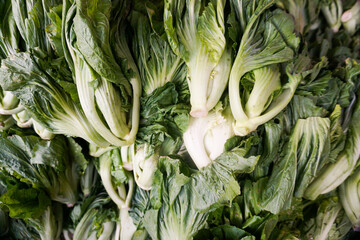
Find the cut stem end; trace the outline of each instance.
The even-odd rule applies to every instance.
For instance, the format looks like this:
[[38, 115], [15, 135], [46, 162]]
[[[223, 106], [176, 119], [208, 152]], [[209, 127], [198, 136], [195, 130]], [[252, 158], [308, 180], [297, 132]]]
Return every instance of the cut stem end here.
[[195, 108], [197, 109], [192, 109], [190, 113], [191, 116], [195, 118], [199, 118], [206, 117], [208, 113], [208, 110], [204, 108], [198, 109], [200, 108]]

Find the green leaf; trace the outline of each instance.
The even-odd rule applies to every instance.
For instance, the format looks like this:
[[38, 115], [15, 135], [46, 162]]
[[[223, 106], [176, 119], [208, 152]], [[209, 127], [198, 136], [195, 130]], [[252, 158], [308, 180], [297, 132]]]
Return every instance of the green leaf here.
[[230, 48], [226, 48], [224, 9], [225, 11], [225, 1], [221, 0], [207, 1], [208, 0], [192, 1], [166, 0], [164, 8], [164, 26], [168, 41], [173, 51], [177, 56], [182, 58], [188, 67], [188, 82], [191, 95], [190, 101], [192, 108], [191, 113], [193, 117], [202, 117], [206, 116], [207, 112], [213, 108], [220, 99], [223, 92], [227, 84], [231, 63]]
[[29, 2], [24, 0], [13, 0], [12, 3], [12, 10], [16, 24], [21, 36], [24, 40], [26, 44], [26, 50], [31, 50], [40, 49], [45, 52], [51, 53], [51, 48], [50, 43], [47, 38], [45, 33], [45, 29], [49, 22], [44, 11], [45, 6], [43, 6], [43, 1], [34, 0]]
[[329, 133], [330, 123], [329, 119], [325, 118], [312, 117], [304, 120], [298, 120], [294, 132], [300, 127], [300, 132], [298, 136], [299, 141], [296, 149], [298, 154], [297, 159], [297, 173], [295, 189], [295, 197], [302, 197], [306, 189], [311, 182], [319, 173], [319, 171], [326, 161], [329, 155], [330, 145], [330, 140]]
[[68, 162], [67, 150], [67, 146], [66, 142], [65, 137], [61, 136], [56, 136], [53, 140], [49, 141], [42, 141], [35, 145], [32, 150], [32, 154], [30, 162], [32, 164], [42, 164], [54, 168], [56, 172], [61, 172], [65, 171], [66, 167], [65, 163]]
[[331, 147], [330, 152], [328, 158], [328, 162], [335, 162], [337, 157], [344, 147], [345, 146], [346, 134], [341, 124], [342, 120], [341, 118], [342, 112], [340, 105], [336, 105], [334, 109], [334, 110], [329, 117], [330, 121], [330, 142]]
[[116, 213], [114, 209], [109, 204], [111, 201], [108, 195], [104, 192], [99, 192], [91, 196], [78, 205], [77, 204], [71, 213], [72, 217], [76, 217], [76, 219], [73, 218], [74, 224], [74, 228], [73, 237], [77, 239], [84, 239], [89, 237], [93, 234], [98, 238], [102, 237], [107, 239], [112, 233], [114, 231], [115, 225]]
[[274, 166], [268, 182], [267, 187], [263, 195], [261, 204], [262, 208], [275, 214], [279, 213], [283, 208], [287, 208], [291, 204], [291, 200], [293, 193], [295, 185], [295, 181], [297, 172], [296, 167], [296, 156], [297, 152], [294, 148], [296, 148], [297, 141], [294, 143], [291, 142], [295, 140], [291, 139], [289, 143], [285, 145], [283, 152], [278, 160], [274, 164]]
[[341, 206], [339, 202], [337, 197], [329, 197], [319, 201], [317, 204], [317, 210], [316, 214], [305, 222], [302, 230], [302, 234], [306, 237], [314, 237], [318, 239], [321, 238], [338, 239], [336, 238], [331, 238], [331, 233], [330, 235], [331, 230], [336, 226], [335, 222], [338, 215], [341, 209]]
[[12, 9], [11, 1], [2, 1], [0, 4], [0, 13], [3, 18], [2, 22], [0, 25], [0, 56], [1, 58], [5, 58], [10, 55], [15, 53], [20, 47], [20, 34], [18, 29], [17, 28]]
[[3, 194], [0, 198], [0, 202], [8, 208], [10, 217], [15, 218], [29, 219], [30, 218], [40, 218], [44, 212], [51, 203], [50, 199], [43, 190], [21, 186], [21, 184], [8, 182], [7, 185], [7, 192]]
[[[223, 8], [225, 4], [225, 1], [216, 1], [217, 6], [215, 6], [210, 1], [203, 11], [201, 16], [199, 16], [197, 29], [199, 38], [201, 42], [204, 46], [209, 55], [211, 61], [215, 63], [219, 61], [224, 50], [225, 43], [224, 30], [224, 18], [223, 13], [221, 14], [218, 10], [222, 11], [221, 8]], [[215, 11], [215, 7], [217, 8]]]
[[284, 0], [279, 3], [296, 19], [295, 26], [295, 30], [299, 33], [306, 36], [308, 32], [314, 29], [318, 29], [318, 25], [320, 9], [320, 0], [309, 1], [299, 0], [292, 1], [288, 0]]
[[189, 118], [188, 112], [189, 108], [186, 102], [181, 102], [178, 89], [178, 85], [176, 85], [172, 82], [168, 82], [163, 86], [155, 89], [152, 93], [141, 98], [141, 118], [139, 129], [137, 136], [137, 142], [142, 144], [146, 143], [154, 149], [159, 148], [162, 155], [167, 155], [176, 154], [180, 149], [182, 142], [182, 135], [188, 126]]
[[227, 169], [236, 174], [239, 173], [251, 173], [258, 162], [259, 156], [253, 156], [245, 157], [247, 153], [247, 150], [240, 148], [236, 148], [229, 152], [226, 152], [219, 156], [215, 161], [226, 168]]
[[263, 151], [261, 155], [258, 163], [253, 173], [255, 178], [260, 178], [268, 175], [271, 163], [275, 161], [277, 157], [283, 143], [284, 136], [283, 117], [279, 117], [274, 120], [268, 122], [264, 125], [265, 127], [265, 134], [263, 146]]
[[291, 126], [294, 126], [298, 120], [299, 119], [305, 119], [309, 117], [324, 117], [327, 115], [327, 111], [324, 109], [315, 105], [314, 101], [310, 98], [302, 96], [296, 95], [295, 94], [292, 100], [289, 104], [286, 110], [287, 111], [287, 115], [286, 117], [288, 122], [290, 122]]
[[46, 26], [45, 30], [48, 38], [52, 47], [56, 53], [59, 57], [63, 57], [64, 55], [64, 50], [63, 48], [61, 35], [62, 33], [62, 18], [61, 20], [62, 12], [62, 5], [58, 5], [52, 8], [51, 8], [49, 12], [47, 12], [47, 15], [49, 19], [50, 23]]
[[296, 124], [293, 130], [288, 143], [285, 146], [280, 156], [280, 158], [275, 164], [270, 177], [269, 182], [262, 198], [262, 205], [264, 209], [276, 214], [283, 209], [287, 209], [290, 205], [293, 193], [296, 197], [301, 198], [309, 184], [319, 173], [319, 167], [323, 165], [329, 153], [330, 145], [329, 131], [330, 129], [330, 122], [328, 118], [311, 117], [306, 119], [299, 119]]
[[145, 95], [149, 95], [156, 89], [164, 86], [168, 82], [185, 81], [186, 75], [185, 68], [181, 59], [181, 58], [173, 53], [170, 46], [167, 42], [166, 39], [152, 28], [157, 22], [152, 18], [155, 12], [146, 5], [149, 18], [138, 12], [134, 11], [131, 16], [132, 24], [136, 30], [134, 40], [134, 47], [135, 57], [138, 64], [141, 77], [143, 90]]
[[103, 1], [93, 1], [89, 2], [84, 0], [77, 0], [76, 3], [77, 9], [77, 13], [74, 19], [74, 28], [77, 43], [76, 46], [84, 57], [89, 65], [102, 77], [111, 82], [118, 84], [122, 84], [128, 87], [130, 86], [123, 74], [120, 67], [116, 62], [112, 52], [109, 37], [110, 27], [109, 23], [111, 7], [111, 1], [107, 0]]
[[321, 194], [327, 193], [333, 190], [341, 184], [352, 172], [358, 164], [358, 160], [360, 156], [359, 145], [360, 147], [360, 102], [359, 98], [357, 98], [351, 120], [350, 122], [344, 149], [340, 153], [337, 158], [335, 162], [331, 162], [324, 166], [321, 170], [318, 176], [312, 181], [310, 185], [307, 189], [304, 196], [308, 199], [314, 200]]
[[[266, 93], [260, 105], [269, 106], [266, 110], [261, 108], [256, 110], [252, 115], [247, 113], [244, 108], [245, 106], [248, 111], [250, 106], [247, 106], [242, 98], [244, 94], [240, 84], [241, 80], [246, 73], [274, 64], [283, 63], [292, 60], [298, 46], [299, 40], [294, 33], [294, 24], [290, 16], [278, 9], [273, 11], [267, 10], [275, 1], [262, 1], [256, 2], [251, 1], [243, 3], [249, 5], [244, 9], [252, 9], [251, 13], [246, 12], [250, 16], [247, 22], [242, 16], [243, 11], [242, 2], [233, 5], [238, 9], [235, 9], [245, 26], [238, 51], [230, 74], [229, 85], [229, 94], [231, 110], [236, 121], [234, 131], [236, 135], [244, 136], [253, 131], [260, 125], [268, 121], [279, 113], [290, 101], [301, 78], [300, 72], [291, 64], [286, 67], [286, 72], [290, 81], [286, 84], [282, 86], [282, 93], [268, 103], [270, 94]], [[276, 80], [279, 76], [272, 78], [271, 74], [265, 79], [269, 81]], [[252, 99], [256, 100], [260, 96], [253, 96]], [[264, 112], [262, 116], [257, 116], [259, 113]], [[257, 91], [260, 87], [253, 88]], [[298, 58], [296, 62], [300, 62]]]
[[347, 216], [351, 222], [354, 227], [355, 225], [355, 227], [360, 225], [360, 213], [359, 209], [360, 203], [359, 184], [360, 180], [360, 167], [356, 167], [358, 168], [352, 173], [352, 175], [348, 178], [340, 185], [339, 190], [339, 195], [343, 209], [344, 209]]
[[[2, 61], [2, 66], [0, 69], [0, 84], [6, 91], [10, 91], [19, 99], [21, 103], [31, 114], [34, 119], [42, 124], [46, 128], [52, 132], [73, 136], [81, 137], [90, 142], [96, 143], [100, 146], [107, 146], [108, 144], [92, 127], [82, 112], [66, 92], [65, 93], [56, 82], [47, 72], [57, 71], [49, 67], [42, 70], [43, 64], [39, 65], [34, 56], [28, 53], [18, 53]], [[61, 77], [61, 73], [55, 76]]]
[[[239, 67], [244, 68], [241, 70], [242, 74], [258, 68], [275, 63], [285, 62], [292, 59], [293, 53], [299, 43], [299, 40], [293, 32], [294, 26], [290, 16], [279, 10], [266, 14], [263, 19], [258, 20], [259, 14], [261, 12], [270, 5], [260, 5], [256, 11], [258, 14], [254, 13], [251, 17], [251, 19], [246, 27], [245, 32], [241, 40], [241, 44], [236, 58], [234, 64]], [[253, 28], [253, 24], [257, 21], [261, 21], [256, 25], [258, 26]], [[259, 41], [260, 38], [263, 41]]]
[[247, 232], [234, 226], [224, 225], [220, 226], [219, 226], [213, 229], [211, 229], [211, 231], [214, 237], [214, 239], [233, 240], [240, 239], [244, 239], [244, 237], [249, 235]]
[[111, 180], [114, 184], [119, 186], [124, 183], [127, 183], [128, 179], [128, 174], [123, 165], [123, 161], [121, 153], [120, 148], [114, 148], [102, 154], [100, 158], [109, 163], [110, 163], [109, 169], [105, 170], [110, 172], [108, 173], [111, 174]]
[[[133, 222], [137, 227], [137, 229], [141, 229], [144, 227], [142, 221], [144, 217], [144, 213], [150, 208], [150, 196], [149, 191], [146, 191], [141, 189], [137, 189], [133, 197], [132, 202], [132, 207], [129, 211], [129, 215], [133, 218]], [[159, 195], [161, 196], [161, 192]]]
[[83, 150], [81, 146], [72, 138], [68, 137], [67, 139], [69, 151], [69, 155], [72, 160], [73, 161], [77, 164], [81, 173], [84, 173], [89, 163], [87, 159], [85, 157], [82, 151]]
[[[29, 183], [35, 186], [41, 185], [41, 180], [36, 177], [38, 177], [36, 168], [29, 163], [31, 156], [31, 150], [33, 146], [32, 144], [36, 144], [36, 141], [28, 141], [18, 136], [7, 138], [5, 136], [1, 136], [0, 141], [1, 150], [0, 153], [0, 166], [4, 169], [9, 173], [19, 179], [20, 181]], [[37, 137], [30, 137], [30, 140], [37, 140]]]
[[[232, 173], [243, 173], [252, 171], [257, 162], [258, 157], [253, 157], [245, 158], [246, 151], [242, 149], [236, 149], [222, 155], [210, 165], [204, 168], [200, 171], [194, 171], [177, 159], [173, 159], [168, 157], [161, 157], [153, 181], [153, 186], [150, 192], [150, 197], [140, 198], [143, 200], [133, 202], [133, 206], [134, 212], [138, 212], [138, 209], [144, 209], [144, 206], [150, 206], [143, 201], [151, 201], [151, 207], [146, 207], [145, 215], [136, 214], [138, 222], [141, 216], [141, 221], [153, 239], [167, 239], [171, 237], [177, 236], [182, 239], [188, 239], [194, 236], [196, 232], [204, 226], [209, 213], [221, 206], [229, 204], [235, 196], [241, 192], [239, 186]], [[144, 190], [138, 189], [135, 196], [144, 196], [140, 191]]]
[[73, 150], [69, 145], [68, 138], [60, 135], [56, 136], [53, 140], [47, 141], [43, 140], [39, 137], [30, 135], [26, 136], [13, 135], [9, 137], [2, 136], [0, 139], [1, 144], [0, 149], [3, 155], [0, 154], [0, 164], [6, 172], [23, 182], [28, 183], [34, 187], [43, 189], [47, 192], [52, 200], [71, 205], [75, 203], [77, 199], [77, 193], [79, 178], [81, 171], [81, 167], [78, 161], [73, 154]]

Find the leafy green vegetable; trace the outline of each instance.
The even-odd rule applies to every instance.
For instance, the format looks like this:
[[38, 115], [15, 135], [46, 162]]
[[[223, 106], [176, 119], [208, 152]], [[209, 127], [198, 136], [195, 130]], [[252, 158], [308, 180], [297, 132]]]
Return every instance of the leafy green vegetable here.
[[[286, 71], [290, 81], [282, 87], [281, 94], [272, 100], [273, 92], [279, 88], [279, 74], [276, 67], [263, 68], [270, 65], [289, 61], [293, 58], [294, 52], [300, 42], [293, 32], [294, 28], [293, 23], [289, 15], [279, 10], [272, 11], [266, 10], [272, 5], [274, 1], [259, 1], [250, 12], [247, 12], [244, 28], [235, 60], [230, 74], [229, 87], [229, 93], [231, 110], [235, 119], [234, 131], [236, 135], [244, 136], [253, 131], [260, 125], [270, 120], [283, 110], [290, 101], [301, 78], [301, 76], [288, 67]], [[243, 99], [242, 94], [240, 81], [246, 73], [254, 70], [255, 83], [248, 100]], [[234, 5], [239, 9], [235, 9], [239, 19], [242, 19], [244, 9], [251, 6], [251, 3], [243, 9], [240, 9], [241, 4]], [[274, 86], [270, 88], [265, 86]]]
[[233, 199], [231, 206], [227, 206], [221, 207], [210, 213], [208, 220], [209, 229], [204, 229], [199, 232], [194, 239], [200, 239], [207, 234], [209, 239], [212, 239], [218, 237], [221, 239], [239, 239], [235, 237], [247, 237], [251, 239], [269, 239], [270, 236], [274, 228], [278, 222], [278, 217], [268, 212], [262, 211], [262, 208], [258, 204], [261, 198], [261, 195], [266, 186], [267, 178], [262, 178], [255, 182], [252, 182], [248, 179], [241, 182], [242, 190], [241, 194]]
[[293, 194], [297, 197], [302, 197], [305, 190], [316, 174], [317, 176], [318, 167], [323, 165], [324, 158], [326, 159], [325, 153], [328, 151], [330, 142], [328, 134], [330, 125], [329, 119], [314, 117], [304, 119], [299, 119], [296, 124], [293, 130], [288, 143], [284, 147], [279, 159], [275, 163], [266, 189], [264, 192], [262, 205], [264, 209], [275, 214], [279, 213], [280, 210], [288, 208], [290, 205]]
[[[13, 136], [2, 136], [0, 139], [1, 144], [0, 165], [1, 169], [22, 182], [25, 182], [36, 188], [44, 189], [49, 195], [52, 200], [71, 205], [75, 203], [77, 199], [79, 175], [82, 168], [87, 164], [85, 159], [81, 152], [81, 149], [73, 139], [59, 136], [50, 141], [45, 141], [35, 136], [21, 136], [15, 135]], [[34, 198], [39, 194], [30, 189], [28, 194]]]
[[323, 1], [321, 4], [321, 10], [326, 20], [331, 28], [334, 32], [338, 32], [341, 25], [341, 18], [343, 11], [342, 1], [338, 0], [331, 0], [329, 1]]
[[350, 122], [344, 149], [342, 151], [338, 156], [335, 162], [331, 162], [324, 167], [319, 174], [310, 185], [307, 189], [304, 196], [305, 197], [312, 200], [317, 198], [321, 194], [327, 193], [333, 190], [341, 184], [352, 172], [357, 165], [358, 160], [360, 155], [360, 137], [359, 133], [360, 107], [360, 103], [358, 99]]
[[[1, 207], [7, 211], [9, 211], [9, 216], [14, 218], [10, 223], [10, 231], [16, 239], [26, 238], [25, 237], [45, 240], [47, 239], [54, 240], [59, 238], [62, 230], [63, 217], [62, 206], [58, 203], [52, 202], [47, 194], [41, 189], [34, 188], [33, 186], [20, 182], [20, 180], [11, 176], [7, 176], [3, 173], [1, 173], [1, 180], [7, 190], [3, 193], [1, 193], [0, 200]], [[19, 233], [11, 232], [14, 230], [21, 230]], [[20, 219], [17, 221], [14, 219]]]
[[[119, 64], [117, 62], [110, 47], [110, 27], [109, 23], [111, 15], [111, 1], [91, 1], [91, 5], [85, 1], [79, 0], [70, 7], [67, 14], [66, 19], [73, 20], [63, 23], [66, 27], [66, 42], [71, 58], [67, 60], [74, 70], [74, 80], [82, 109], [90, 124], [102, 137], [112, 145], [119, 146], [131, 145], [135, 140], [139, 122], [139, 100], [141, 88], [138, 76], [134, 77], [129, 80], [126, 79]], [[119, 15], [119, 19], [125, 16]]]
[[134, 197], [131, 215], [135, 212], [144, 211], [142, 215], [137, 214], [137, 224], [145, 227], [152, 239], [166, 239], [170, 238], [183, 239], [188, 239], [192, 237], [196, 234], [197, 230], [204, 226], [207, 217], [209, 213], [218, 207], [229, 203], [236, 195], [240, 193], [240, 188], [232, 173], [242, 173], [254, 171], [253, 170], [258, 158], [254, 157], [245, 158], [246, 151], [243, 149], [236, 149], [231, 152], [225, 153], [219, 156], [213, 163], [199, 171], [192, 170], [182, 163], [179, 159], [172, 159], [168, 157], [163, 157], [159, 159], [159, 165], [154, 177], [153, 186], [149, 195], [144, 195], [143, 190], [137, 189], [135, 196], [141, 195], [145, 197]]
[[52, 132], [58, 134], [62, 134], [81, 137], [90, 142], [93, 142], [101, 146], [107, 146], [108, 144], [91, 126], [81, 110], [77, 106], [66, 93], [62, 91], [60, 87], [50, 75], [46, 73], [46, 68], [42, 70], [43, 65], [39, 65], [36, 57], [28, 53], [18, 53], [2, 61], [0, 83], [4, 89], [12, 92], [20, 101], [23, 106], [31, 113], [33, 118], [41, 123]]
[[27, 188], [18, 184], [13, 184], [9, 181], [7, 185], [7, 189], [6, 193], [2, 194], [0, 198], [0, 202], [8, 208], [10, 213], [10, 217], [26, 219], [31, 218], [37, 218], [41, 217], [44, 212], [51, 203], [50, 199], [43, 190], [32, 188]]
[[347, 219], [343, 219], [343, 211], [341, 207], [340, 203], [337, 197], [329, 197], [321, 200], [318, 204], [316, 215], [310, 218], [308, 222], [304, 224], [303, 229], [303, 233], [305, 238], [328, 239], [341, 239], [349, 231], [350, 227], [349, 223]]
[[359, 227], [360, 85], [360, 6], [358, 0], [155, 0], [0, 0], [0, 201], [0, 238], [12, 240], [34, 239], [49, 240], [95, 239], [130, 240], [171, 239], [215, 239], [271, 240], [294, 239], [352, 239]]
[[107, 193], [102, 192], [95, 196], [91, 196], [84, 201], [82, 205], [76, 205], [72, 213], [72, 220], [75, 225], [73, 237], [75, 239], [87, 239], [91, 238], [100, 239], [110, 239], [110, 238], [115, 230], [115, 222], [111, 221], [115, 218], [115, 212], [111, 207], [107, 208], [106, 206], [109, 205], [110, 199], [106, 194]]
[[354, 5], [351, 8], [344, 12], [343, 13], [341, 17], [341, 21], [344, 26], [344, 27], [350, 34], [354, 34], [356, 31], [356, 27], [360, 20], [359, 15], [360, 8], [360, 4], [359, 1], [356, 1]]
[[98, 171], [105, 189], [112, 201], [117, 205], [118, 209], [119, 220], [120, 222], [118, 228], [120, 228], [119, 233], [120, 239], [131, 239], [136, 229], [131, 218], [130, 217], [128, 212], [130, 207], [131, 201], [135, 188], [135, 183], [134, 178], [129, 171], [132, 167], [130, 164], [126, 165], [133, 157], [133, 150], [124, 147], [120, 149], [118, 148], [111, 149], [100, 155], [97, 160], [98, 167]]
[[360, 225], [360, 212], [359, 208], [360, 204], [360, 193], [359, 189], [360, 173], [360, 167], [356, 167], [358, 168], [352, 174], [345, 182], [340, 185], [339, 190], [339, 194], [341, 202], [346, 214], [355, 228], [358, 228]]
[[184, 3], [178, 0], [166, 0], [164, 8], [164, 25], [169, 44], [176, 55], [182, 58], [185, 62], [188, 68], [188, 79], [190, 94], [191, 111], [190, 114], [194, 117], [205, 117], [209, 111], [216, 105], [226, 87], [230, 70], [231, 58], [229, 49], [226, 45], [225, 32], [225, 17], [224, 13], [225, 5], [225, 0], [195, 1], [187, 1]]
[[132, 24], [136, 30], [134, 45], [134, 51], [139, 68], [142, 81], [143, 93], [141, 99], [140, 120], [139, 129], [135, 146], [135, 154], [133, 158], [133, 168], [135, 180], [138, 186], [146, 190], [151, 189], [153, 175], [156, 169], [157, 163], [159, 157], [178, 153], [182, 144], [182, 135], [188, 125], [189, 99], [189, 93], [186, 81], [186, 69], [181, 58], [175, 55], [163, 35], [164, 31], [163, 27], [154, 28], [159, 24], [157, 18], [159, 13], [155, 9], [147, 8], [148, 17], [139, 12], [134, 11], [131, 16]]
[[282, 0], [277, 2], [278, 5], [285, 9], [294, 17], [295, 21], [295, 30], [301, 34], [306, 34], [313, 29], [317, 29], [319, 24], [320, 0]]
[[206, 117], [200, 118], [190, 118], [189, 125], [183, 135], [184, 143], [189, 154], [197, 167], [200, 169], [208, 165], [217, 158], [220, 154], [224, 152], [226, 140], [235, 135], [232, 128], [233, 120], [229, 107], [223, 108], [222, 102], [219, 102], [212, 111], [210, 111]]

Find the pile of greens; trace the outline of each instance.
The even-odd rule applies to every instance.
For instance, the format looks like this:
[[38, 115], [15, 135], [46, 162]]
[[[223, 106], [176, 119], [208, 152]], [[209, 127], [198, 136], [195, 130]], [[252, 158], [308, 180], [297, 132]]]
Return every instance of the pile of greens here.
[[247, 240], [314, 239], [318, 240], [353, 239], [360, 233], [360, 1], [348, 0], [70, 0], [0, 0], [0, 187], [0, 238], [12, 240], [32, 239], [49, 240], [98, 240], [239, 239]]

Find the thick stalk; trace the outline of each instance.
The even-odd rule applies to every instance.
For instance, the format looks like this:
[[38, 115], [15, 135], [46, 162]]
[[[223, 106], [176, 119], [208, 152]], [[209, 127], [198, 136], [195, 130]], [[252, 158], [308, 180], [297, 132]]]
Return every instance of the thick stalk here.
[[99, 159], [99, 174], [102, 180], [104, 186], [111, 199], [116, 203], [119, 209], [120, 209], [126, 206], [125, 201], [125, 197], [120, 197], [117, 190], [116, 189], [113, 185], [112, 181], [111, 168], [111, 164], [112, 164], [111, 160], [112, 159], [107, 156], [102, 157], [102, 155]]
[[219, 101], [224, 91], [227, 86], [228, 81], [231, 67], [231, 50], [232, 49], [228, 48], [223, 52], [223, 54], [219, 62], [213, 70], [211, 74], [210, 81], [212, 82], [211, 85], [210, 91], [208, 94], [206, 107], [208, 111], [215, 107], [215, 106]]
[[112, 237], [114, 229], [115, 227], [115, 223], [113, 221], [109, 221], [104, 223], [103, 224], [103, 231], [102, 233], [97, 240], [107, 240], [111, 239], [111, 235]]
[[80, 221], [77, 225], [73, 234], [73, 239], [82, 240], [88, 240], [86, 239], [92, 240], [94, 236], [90, 235], [89, 239], [88, 237], [91, 226], [89, 223], [89, 221], [95, 217], [99, 210], [93, 209], [91, 211], [86, 213], [86, 215], [82, 217]]
[[344, 12], [341, 17], [341, 20], [347, 32], [349, 32], [352, 36], [356, 31], [356, 27], [360, 21], [360, 0], [358, 0], [353, 6], [352, 8]]
[[23, 109], [19, 102], [19, 99], [9, 91], [2, 91], [0, 87], [0, 114], [5, 115], [9, 115], [17, 113]]
[[254, 118], [259, 116], [265, 111], [268, 106], [267, 102], [268, 103], [274, 91], [281, 88], [280, 73], [276, 65], [272, 65], [274, 66], [264, 67], [253, 71], [255, 81], [254, 86], [246, 103], [245, 108], [246, 113], [249, 118]]
[[190, 74], [188, 84], [189, 82], [190, 95], [191, 111], [190, 113], [192, 117], [204, 117], [208, 114], [207, 103], [207, 97], [208, 87], [212, 71], [214, 67], [210, 60], [208, 55], [203, 47], [201, 47], [198, 54], [194, 54], [189, 64], [189, 68]]
[[[248, 23], [246, 27], [240, 43], [239, 50], [237, 54], [230, 73], [229, 86], [229, 92], [230, 104], [231, 110], [236, 122], [248, 122], [248, 117], [244, 111], [240, 95], [240, 81], [245, 73], [259, 67], [259, 66], [253, 64], [253, 61], [249, 51], [251, 50], [250, 41], [252, 38], [254, 33], [250, 32], [253, 30], [253, 26], [256, 25], [258, 19], [261, 14], [275, 2], [270, 0], [266, 5], [261, 6], [256, 9]], [[244, 131], [238, 128], [235, 123], [234, 127], [234, 131], [236, 135], [246, 135], [247, 130]]]
[[234, 63], [233, 66], [237, 66], [239, 67], [236, 72], [233, 68], [230, 74], [229, 85], [229, 96], [231, 111], [235, 120], [234, 131], [236, 135], [241, 135], [239, 136], [245, 135], [247, 135], [238, 130], [240, 128], [237, 126], [238, 122], [242, 123], [243, 122], [248, 122], [248, 117], [245, 112], [243, 108], [241, 99], [240, 94], [240, 81], [241, 77], [246, 73], [242, 71], [242, 66], [241, 62], [242, 61], [237, 58]]
[[129, 127], [126, 120], [126, 114], [122, 108], [122, 103], [118, 92], [114, 88], [113, 84], [104, 79], [101, 79], [99, 86], [95, 89], [95, 93], [96, 101], [98, 108], [101, 112], [107, 124], [111, 131], [116, 137], [120, 138], [124, 138], [130, 132]]
[[[341, 209], [341, 205], [337, 203], [336, 207], [329, 212], [325, 213], [326, 215], [324, 218], [326, 222], [326, 223], [323, 229], [322, 230], [320, 235], [316, 237], [316, 239], [321, 240], [327, 240], [328, 238], [328, 236], [335, 222], [337, 216]], [[329, 215], [331, 216], [328, 216]]]
[[3, 115], [9, 115], [16, 114], [22, 111], [23, 109], [24, 111], [24, 107], [20, 105], [15, 108], [11, 109], [0, 108], [0, 114]]
[[76, 64], [75, 71], [76, 85], [80, 103], [86, 116], [91, 124], [97, 131], [100, 135], [110, 143], [116, 146], [120, 146], [124, 143], [116, 137], [104, 124], [100, 118], [97, 112], [95, 104], [95, 92], [94, 88], [89, 85], [88, 81], [88, 77], [92, 76], [91, 70], [85, 61], [77, 57], [78, 64]]
[[271, 104], [265, 112], [264, 114], [254, 118], [250, 118], [243, 120], [237, 120], [235, 124], [234, 129], [236, 135], [244, 136], [257, 129], [258, 126], [267, 122], [273, 118], [281, 112], [288, 104], [291, 100], [295, 92], [297, 86], [301, 80], [301, 75], [293, 75], [295, 76], [288, 75], [289, 79], [289, 82], [280, 96], [273, 100]]
[[121, 209], [120, 212], [120, 221], [121, 227], [120, 232], [120, 236], [119, 240], [132, 240], [134, 234], [136, 230], [136, 227], [133, 222], [132, 218], [131, 218], [127, 209]]
[[126, 146], [128, 146], [134, 143], [135, 141], [136, 135], [138, 131], [140, 114], [140, 106], [141, 86], [141, 82], [139, 78], [135, 77], [130, 80], [130, 83], [132, 87], [133, 91], [133, 97], [131, 115], [130, 117], [131, 121], [131, 130], [129, 134], [124, 138], [126, 141]]
[[33, 122], [33, 120], [30, 115], [28, 111], [26, 110], [24, 110], [16, 114], [13, 114], [12, 116], [16, 122], [19, 127], [23, 128], [27, 128], [32, 126]]
[[339, 193], [341, 202], [346, 214], [353, 225], [353, 226], [358, 227], [360, 226], [360, 167], [358, 167], [358, 168], [339, 188]]
[[15, 122], [14, 123], [14, 119], [10, 116], [1, 116], [0, 114], [0, 130], [3, 131], [8, 129], [12, 126], [13, 126]]
[[187, 150], [199, 170], [209, 165], [212, 161], [209, 156], [207, 151], [206, 151], [204, 139], [208, 130], [209, 126], [209, 122], [211, 122], [216, 117], [214, 112], [211, 112], [207, 117], [203, 118], [190, 118], [188, 130], [183, 134], [183, 139]]
[[55, 134], [51, 132], [40, 124], [40, 123], [33, 119], [32, 118], [31, 122], [33, 126], [34, 131], [43, 139], [46, 140], [50, 140], [55, 137]]
[[146, 158], [145, 147], [141, 146], [137, 151], [133, 159], [133, 172], [135, 181], [138, 187], [139, 187], [145, 190], [150, 190], [152, 186], [152, 181], [154, 173], [157, 168], [157, 164], [158, 160], [159, 157], [157, 153], [152, 154], [149, 158]]

